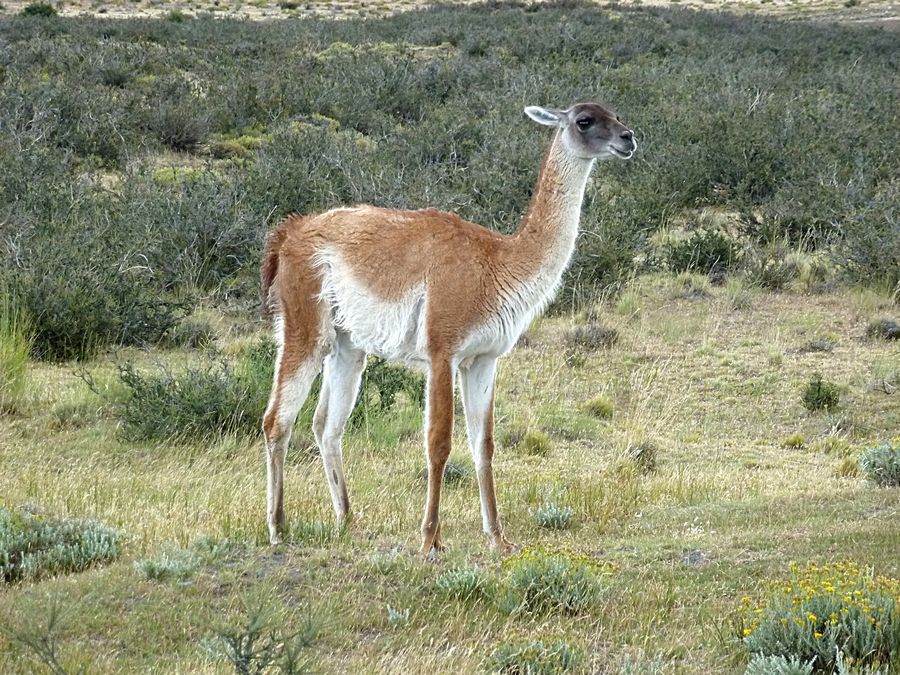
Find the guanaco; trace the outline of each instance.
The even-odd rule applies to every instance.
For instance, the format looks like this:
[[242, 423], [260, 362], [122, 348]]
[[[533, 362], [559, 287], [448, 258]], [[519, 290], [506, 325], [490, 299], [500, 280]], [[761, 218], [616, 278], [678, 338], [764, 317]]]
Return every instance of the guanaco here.
[[542, 165], [536, 189], [518, 230], [507, 236], [434, 209], [407, 211], [362, 205], [306, 216], [288, 216], [267, 236], [261, 272], [263, 310], [272, 312], [278, 345], [274, 381], [263, 424], [267, 455], [267, 522], [271, 544], [280, 543], [284, 524], [283, 464], [295, 420], [317, 374], [322, 371], [321, 389], [312, 424], [338, 522], [349, 517], [350, 507], [342, 463], [342, 433], [355, 402], [368, 353], [427, 372], [426, 415], [427, 498], [421, 530], [423, 555], [442, 550], [439, 504], [444, 469], [451, 449], [454, 380], [458, 373], [468, 435], [479, 487], [483, 528], [493, 549], [505, 552], [514, 547], [504, 536], [498, 513], [492, 469], [494, 388], [497, 359], [510, 351], [521, 334], [552, 299], [575, 248], [582, 202], [589, 175], [597, 159], [632, 158], [637, 146], [634, 135], [613, 112], [596, 103], [579, 103], [565, 110], [529, 106], [524, 113], [536, 122], [557, 129]]

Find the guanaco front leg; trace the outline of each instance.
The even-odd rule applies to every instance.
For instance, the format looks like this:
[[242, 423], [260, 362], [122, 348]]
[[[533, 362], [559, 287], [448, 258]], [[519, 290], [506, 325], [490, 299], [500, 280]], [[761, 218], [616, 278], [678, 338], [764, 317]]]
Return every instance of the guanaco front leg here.
[[493, 425], [493, 405], [496, 365], [496, 358], [492, 356], [480, 356], [469, 367], [460, 371], [461, 389], [470, 447], [475, 465], [479, 487], [483, 527], [492, 547], [499, 552], [507, 553], [516, 548], [504, 537], [498, 513], [492, 470], [492, 458], [494, 450]]
[[439, 506], [444, 471], [451, 448], [453, 420], [453, 376], [450, 358], [433, 358], [428, 379], [426, 414], [426, 448], [428, 472], [428, 485], [425, 510], [422, 526], [422, 539], [421, 554], [428, 556], [433, 552], [443, 550], [440, 533]]

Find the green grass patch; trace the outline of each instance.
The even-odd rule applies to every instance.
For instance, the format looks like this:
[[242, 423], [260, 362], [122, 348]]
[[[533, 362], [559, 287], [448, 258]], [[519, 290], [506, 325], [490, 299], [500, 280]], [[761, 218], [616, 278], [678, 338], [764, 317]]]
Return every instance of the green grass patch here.
[[14, 297], [4, 286], [0, 284], [0, 413], [18, 411], [24, 401], [27, 383], [28, 358], [31, 348], [31, 342], [27, 320]]

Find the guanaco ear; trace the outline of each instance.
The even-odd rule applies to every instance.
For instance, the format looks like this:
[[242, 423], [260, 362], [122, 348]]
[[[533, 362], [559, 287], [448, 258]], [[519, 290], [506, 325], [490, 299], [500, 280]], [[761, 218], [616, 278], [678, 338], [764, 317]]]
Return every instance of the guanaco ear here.
[[562, 126], [565, 122], [566, 117], [564, 112], [556, 110], [543, 108], [538, 106], [529, 106], [524, 109], [525, 114], [537, 123], [548, 126], [555, 127]]

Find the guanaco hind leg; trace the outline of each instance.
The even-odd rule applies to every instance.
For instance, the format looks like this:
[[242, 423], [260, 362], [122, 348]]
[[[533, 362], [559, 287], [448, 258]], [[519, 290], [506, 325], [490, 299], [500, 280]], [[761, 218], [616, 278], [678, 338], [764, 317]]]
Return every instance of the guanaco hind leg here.
[[483, 529], [494, 549], [504, 553], [513, 550], [514, 546], [504, 537], [498, 513], [492, 470], [492, 458], [494, 449], [493, 428], [493, 404], [496, 363], [496, 358], [492, 356], [484, 356], [477, 358], [468, 368], [460, 370], [460, 382], [470, 448], [476, 469], [480, 495]]
[[337, 331], [332, 351], [326, 358], [323, 373], [322, 388], [313, 423], [314, 431], [319, 448], [334, 509], [339, 524], [351, 514], [342, 463], [342, 433], [355, 403], [366, 361], [366, 353], [354, 347], [345, 332]]
[[321, 367], [322, 359], [320, 350], [314, 349], [309, 353], [299, 355], [295, 353], [300, 347], [282, 344], [278, 360], [279, 366], [266, 412], [263, 419], [263, 429], [266, 443], [267, 461], [267, 521], [270, 543], [275, 544], [280, 543], [284, 522], [283, 495], [283, 476], [285, 456], [297, 415], [307, 397], [312, 384]]

